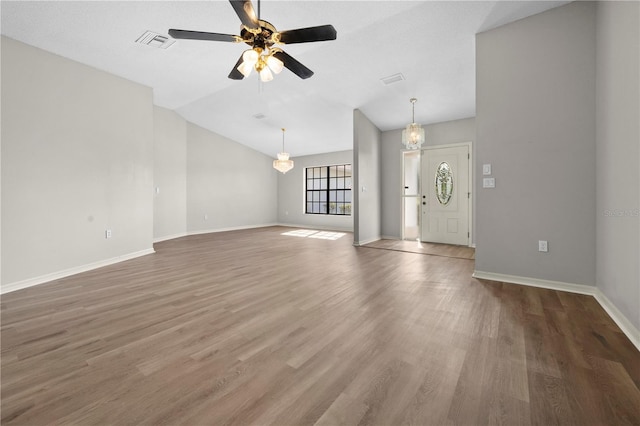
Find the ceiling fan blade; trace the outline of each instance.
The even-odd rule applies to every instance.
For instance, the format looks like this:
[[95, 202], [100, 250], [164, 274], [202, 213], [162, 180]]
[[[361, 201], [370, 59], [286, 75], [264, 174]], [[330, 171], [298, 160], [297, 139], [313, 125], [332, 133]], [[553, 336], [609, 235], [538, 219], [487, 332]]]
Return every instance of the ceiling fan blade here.
[[322, 26], [310, 27], [280, 32], [280, 42], [286, 44], [300, 43], [322, 41], [335, 40], [337, 36], [337, 32], [332, 25], [324, 25]]
[[280, 50], [272, 55], [283, 62], [284, 66], [302, 79], [306, 79], [312, 76], [314, 72], [292, 57], [283, 51]]
[[248, 28], [253, 29], [259, 29], [260, 27], [257, 17], [252, 4], [251, 0], [229, 0], [231, 4], [239, 18], [242, 24]]
[[235, 35], [205, 32], [185, 30], [175, 29], [170, 29], [168, 34], [172, 37], [176, 39], [208, 40], [209, 41], [234, 42], [242, 41], [240, 37]]
[[239, 65], [243, 62], [243, 56], [241, 55], [239, 59], [236, 63], [231, 71], [228, 76], [229, 79], [238, 80], [242, 80], [245, 76], [237, 69]]

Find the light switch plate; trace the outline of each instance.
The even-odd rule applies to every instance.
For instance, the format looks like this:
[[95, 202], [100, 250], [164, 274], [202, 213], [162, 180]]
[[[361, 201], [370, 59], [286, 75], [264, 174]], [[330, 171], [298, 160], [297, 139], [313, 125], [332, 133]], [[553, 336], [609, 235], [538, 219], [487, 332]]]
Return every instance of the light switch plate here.
[[483, 175], [491, 175], [491, 164], [483, 164]]
[[495, 178], [483, 178], [483, 188], [495, 188]]
[[539, 252], [548, 252], [548, 241], [544, 240], [539, 240]]

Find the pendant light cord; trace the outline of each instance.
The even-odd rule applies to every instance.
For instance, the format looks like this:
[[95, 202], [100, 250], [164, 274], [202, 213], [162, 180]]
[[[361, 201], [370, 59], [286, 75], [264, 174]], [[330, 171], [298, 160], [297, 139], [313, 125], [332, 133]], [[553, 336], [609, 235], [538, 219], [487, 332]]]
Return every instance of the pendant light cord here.
[[281, 129], [283, 133], [282, 134], [282, 151], [284, 154], [285, 150], [284, 145], [285, 132], [285, 128], [283, 128]]

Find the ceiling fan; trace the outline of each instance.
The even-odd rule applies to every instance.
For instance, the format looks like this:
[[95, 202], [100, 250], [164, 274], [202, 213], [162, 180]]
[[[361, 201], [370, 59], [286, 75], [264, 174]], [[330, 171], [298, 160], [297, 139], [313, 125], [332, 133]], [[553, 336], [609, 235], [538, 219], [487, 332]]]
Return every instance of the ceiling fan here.
[[258, 14], [256, 15], [251, 0], [229, 0], [241, 23], [240, 35], [234, 35], [175, 29], [170, 29], [168, 34], [177, 39], [185, 39], [245, 43], [252, 47], [242, 54], [228, 76], [230, 79], [241, 80], [250, 74], [253, 68], [259, 73], [261, 80], [265, 82], [273, 79], [273, 73], [279, 73], [285, 67], [304, 80], [310, 77], [315, 73], [278, 47], [273, 46], [277, 44], [288, 44], [335, 40], [338, 34], [332, 25], [326, 25], [289, 30], [280, 32], [270, 23], [260, 19], [260, 0], [258, 0]]

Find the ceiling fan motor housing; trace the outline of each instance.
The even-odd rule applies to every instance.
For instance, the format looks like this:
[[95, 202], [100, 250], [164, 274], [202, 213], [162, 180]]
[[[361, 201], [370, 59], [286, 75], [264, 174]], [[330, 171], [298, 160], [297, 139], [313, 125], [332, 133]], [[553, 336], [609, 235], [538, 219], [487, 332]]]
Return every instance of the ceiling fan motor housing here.
[[244, 42], [254, 48], [259, 48], [264, 49], [270, 47], [277, 42], [278, 34], [274, 26], [270, 23], [263, 20], [258, 20], [260, 28], [255, 30], [250, 29], [243, 25], [241, 27], [241, 36]]

